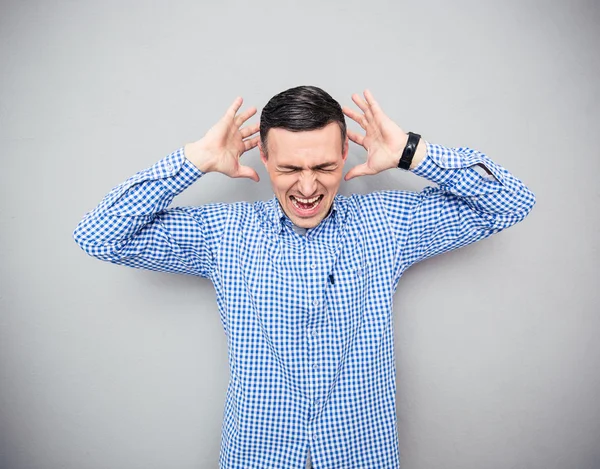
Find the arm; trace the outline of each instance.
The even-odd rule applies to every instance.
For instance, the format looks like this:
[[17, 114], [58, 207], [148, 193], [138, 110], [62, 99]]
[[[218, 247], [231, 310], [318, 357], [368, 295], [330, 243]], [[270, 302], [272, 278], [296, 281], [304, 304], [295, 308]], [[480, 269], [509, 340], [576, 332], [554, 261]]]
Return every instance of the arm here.
[[[468, 148], [450, 148], [426, 143], [426, 155], [416, 167], [410, 168], [412, 172], [438, 184], [438, 188], [428, 187], [419, 193], [392, 191], [381, 192], [380, 197], [392, 230], [396, 234], [401, 250], [400, 261], [404, 269], [417, 262], [441, 253], [476, 242], [513, 225], [526, 217], [535, 203], [535, 196], [522, 182], [482, 153]], [[476, 166], [482, 166], [488, 174], [483, 175], [476, 170]]]
[[195, 182], [203, 173], [185, 158], [183, 149], [179, 149], [147, 170], [141, 171], [111, 191], [94, 210], [87, 214], [75, 229], [73, 236], [78, 245], [87, 253], [95, 258], [113, 263], [152, 270], [182, 273], [207, 277], [211, 269], [211, 253], [216, 245], [219, 230], [226, 221], [226, 208], [222, 206], [191, 207], [166, 209], [174, 197]]
[[[475, 242], [512, 225], [521, 220], [530, 212], [535, 202], [535, 196], [523, 183], [482, 153], [468, 148], [451, 149], [421, 141], [418, 146], [410, 168], [412, 172], [438, 184], [438, 188], [427, 187], [422, 192], [388, 191], [379, 194], [383, 209], [400, 246], [399, 267], [403, 269], [423, 259]], [[365, 91], [366, 101], [354, 94], [353, 99], [364, 115], [344, 107], [344, 113], [362, 126], [367, 135], [362, 135], [349, 131], [349, 138], [367, 149], [368, 155], [366, 162], [351, 169], [346, 176], [346, 180], [365, 174], [374, 174], [387, 169], [396, 168], [407, 139], [405, 132], [386, 116], [370, 92]], [[485, 170], [486, 176], [476, 170], [478, 166]]]
[[112, 190], [95, 209], [86, 215], [76, 228], [73, 234], [75, 240], [84, 251], [98, 259], [133, 267], [209, 277], [212, 269], [212, 259], [227, 219], [227, 206], [223, 204], [213, 204], [200, 207], [167, 208], [175, 196], [187, 188], [205, 173], [215, 171], [234, 177], [247, 177], [258, 181], [258, 176], [254, 170], [239, 163], [239, 156], [257, 145], [259, 137], [252, 137], [258, 130], [258, 123], [239, 130], [240, 126], [257, 111], [254, 107], [236, 117], [243, 100], [238, 97], [218, 123], [200, 140], [176, 151], [146, 170], [140, 172]]

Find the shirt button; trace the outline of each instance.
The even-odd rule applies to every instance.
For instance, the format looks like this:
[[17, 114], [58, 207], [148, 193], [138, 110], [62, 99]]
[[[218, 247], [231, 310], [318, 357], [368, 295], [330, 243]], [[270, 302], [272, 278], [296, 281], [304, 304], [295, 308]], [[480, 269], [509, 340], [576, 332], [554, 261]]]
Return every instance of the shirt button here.
[[312, 438], [315, 442], [317, 439], [317, 434], [315, 433], [313, 433]]
[[314, 307], [315, 306], [318, 306], [319, 304], [319, 300], [315, 299], [313, 302]]
[[310, 266], [313, 270], [317, 268], [315, 267], [317, 267], [315, 263], [312, 263]]
[[172, 172], [173, 170], [173, 166], [170, 164], [168, 164], [167, 163], [166, 168], [168, 172]]
[[313, 365], [313, 369], [317, 370], [319, 366], [317, 363], [314, 363]]

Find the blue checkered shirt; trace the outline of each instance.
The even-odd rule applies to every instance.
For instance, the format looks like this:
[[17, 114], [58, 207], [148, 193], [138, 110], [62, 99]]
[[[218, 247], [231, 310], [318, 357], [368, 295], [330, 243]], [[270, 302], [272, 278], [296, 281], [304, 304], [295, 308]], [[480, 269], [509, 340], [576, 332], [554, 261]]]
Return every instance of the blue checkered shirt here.
[[[182, 148], [113, 189], [78, 225], [73, 236], [84, 251], [99, 259], [138, 268], [208, 277], [214, 285], [220, 316], [227, 340], [230, 372], [225, 406], [220, 457], [220, 468], [304, 468], [309, 449], [315, 469], [383, 469], [400, 467], [395, 400], [395, 366], [392, 303], [399, 279], [412, 264], [427, 258], [477, 241], [521, 221], [532, 209], [536, 197], [517, 178], [476, 150], [427, 144], [427, 156], [413, 172], [439, 185], [419, 192], [383, 191], [362, 195], [336, 196], [329, 216], [303, 236], [295, 231], [276, 199], [252, 203], [212, 204], [195, 207], [167, 208], [174, 197], [204, 175], [186, 159]], [[481, 175], [474, 166], [484, 165], [494, 176]]]

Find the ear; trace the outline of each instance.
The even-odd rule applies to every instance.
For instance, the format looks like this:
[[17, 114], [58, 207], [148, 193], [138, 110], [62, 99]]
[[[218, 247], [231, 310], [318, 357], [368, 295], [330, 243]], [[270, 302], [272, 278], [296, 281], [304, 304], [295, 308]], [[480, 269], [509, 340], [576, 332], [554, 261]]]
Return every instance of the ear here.
[[347, 135], [343, 146], [342, 157], [343, 161], [345, 162], [347, 158], [349, 150], [349, 139]]
[[262, 142], [259, 138], [258, 146], [260, 154], [261, 160], [266, 167], [267, 164], [267, 158], [265, 153], [263, 150]]

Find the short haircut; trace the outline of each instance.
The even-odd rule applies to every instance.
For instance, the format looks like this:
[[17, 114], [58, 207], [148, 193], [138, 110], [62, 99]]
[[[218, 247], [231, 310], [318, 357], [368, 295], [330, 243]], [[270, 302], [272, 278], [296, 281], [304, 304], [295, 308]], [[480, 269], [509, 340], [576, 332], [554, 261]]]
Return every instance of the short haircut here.
[[267, 157], [267, 149], [268, 131], [272, 128], [279, 128], [296, 132], [320, 129], [333, 122], [338, 123], [341, 132], [342, 152], [346, 136], [346, 124], [340, 104], [325, 91], [315, 86], [298, 86], [282, 92], [272, 97], [262, 111], [260, 121], [260, 134], [263, 151]]

